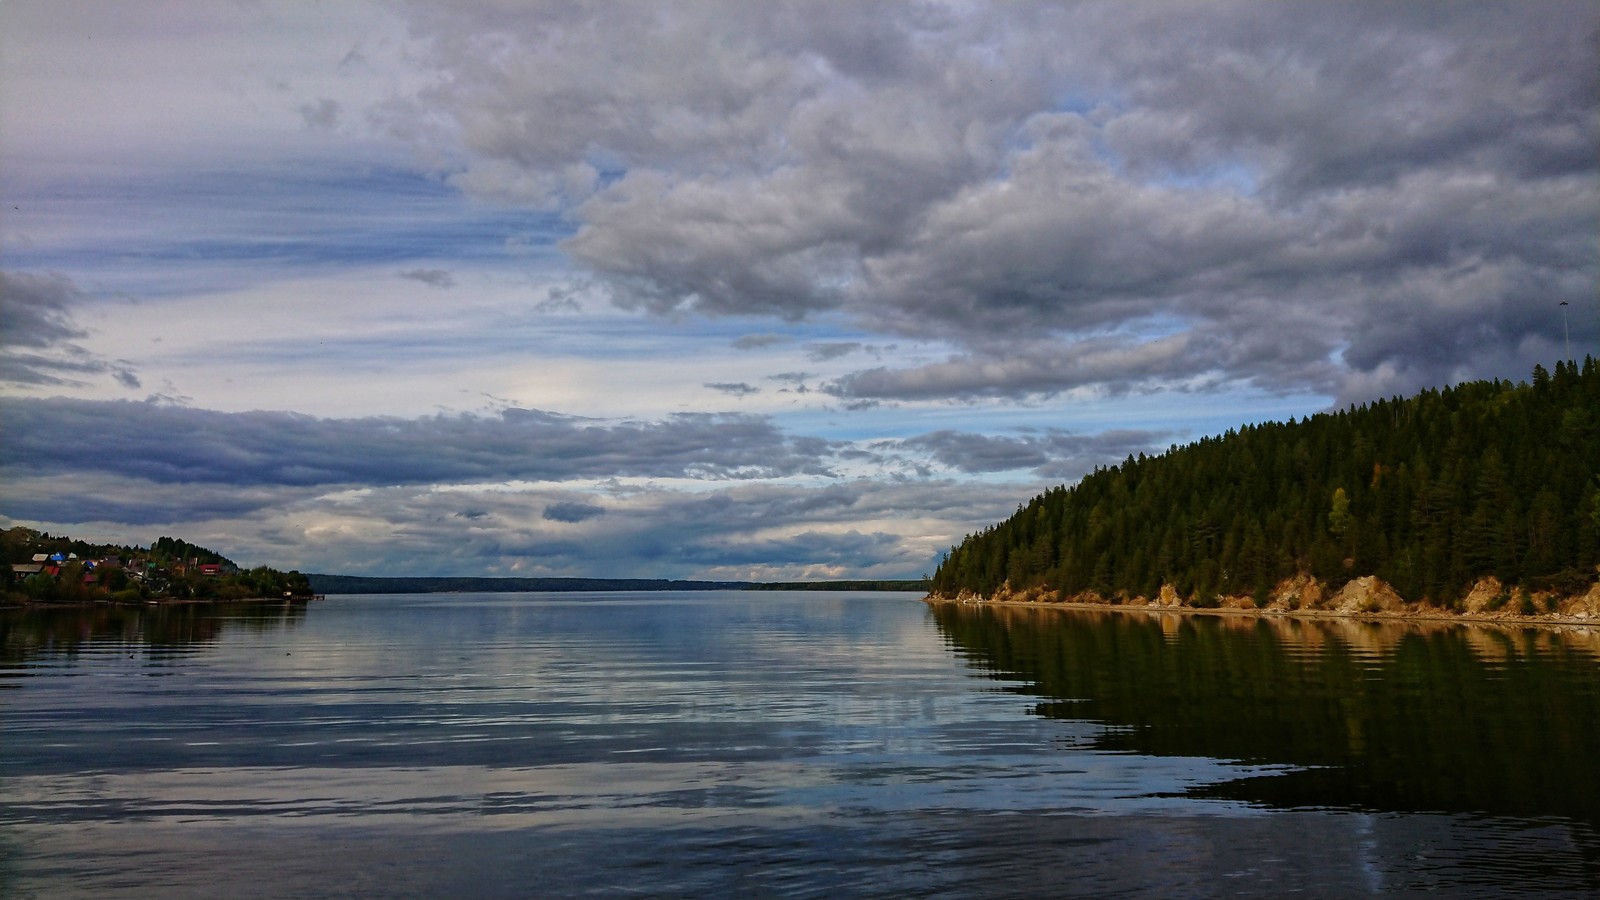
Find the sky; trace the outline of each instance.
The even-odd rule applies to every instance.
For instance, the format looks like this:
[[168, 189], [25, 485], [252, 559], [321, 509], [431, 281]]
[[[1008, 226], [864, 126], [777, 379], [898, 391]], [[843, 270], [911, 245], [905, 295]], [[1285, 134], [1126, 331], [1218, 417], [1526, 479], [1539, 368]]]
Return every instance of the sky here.
[[1600, 4], [1578, 2], [665, 2], [633, 4], [507, 0], [277, 2], [0, 2], [0, 523], [136, 545], [176, 535], [249, 564], [324, 573], [753, 579], [914, 578], [932, 572], [941, 552], [1041, 491], [1101, 467], [1252, 422], [1277, 421], [1476, 378], [1528, 379], [1534, 365], [1600, 352]]

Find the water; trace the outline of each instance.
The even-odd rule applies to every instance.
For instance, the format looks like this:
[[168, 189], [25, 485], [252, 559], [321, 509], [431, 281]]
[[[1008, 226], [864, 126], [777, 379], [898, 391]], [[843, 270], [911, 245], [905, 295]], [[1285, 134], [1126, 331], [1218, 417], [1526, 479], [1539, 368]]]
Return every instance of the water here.
[[1600, 634], [924, 606], [911, 594], [641, 593], [336, 597], [307, 607], [198, 607], [0, 613], [0, 896], [928, 896], [1335, 897], [1436, 892], [1571, 897], [1600, 895]]

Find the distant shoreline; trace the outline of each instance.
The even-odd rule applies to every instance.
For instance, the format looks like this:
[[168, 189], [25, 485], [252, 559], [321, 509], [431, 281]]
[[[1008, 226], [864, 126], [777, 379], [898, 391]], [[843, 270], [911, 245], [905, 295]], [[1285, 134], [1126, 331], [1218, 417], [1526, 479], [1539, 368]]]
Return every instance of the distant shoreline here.
[[423, 577], [391, 577], [308, 574], [307, 578], [317, 594], [409, 594], [483, 592], [527, 593], [625, 591], [893, 591], [926, 592], [929, 586], [924, 580], [866, 579], [844, 579], [833, 581], [762, 582], [736, 581], [554, 577], [431, 576]]

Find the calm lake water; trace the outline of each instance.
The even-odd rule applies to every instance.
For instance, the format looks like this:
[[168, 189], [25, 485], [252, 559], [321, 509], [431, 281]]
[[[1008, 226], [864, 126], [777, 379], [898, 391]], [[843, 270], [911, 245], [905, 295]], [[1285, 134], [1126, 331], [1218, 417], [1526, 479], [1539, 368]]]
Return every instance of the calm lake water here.
[[1592, 896], [1600, 894], [1600, 636], [1593, 633], [1085, 612], [930, 608], [908, 593], [640, 593], [336, 597], [300, 608], [232, 606], [0, 613], [0, 896], [926, 896], [1333, 897], [1410, 894]]

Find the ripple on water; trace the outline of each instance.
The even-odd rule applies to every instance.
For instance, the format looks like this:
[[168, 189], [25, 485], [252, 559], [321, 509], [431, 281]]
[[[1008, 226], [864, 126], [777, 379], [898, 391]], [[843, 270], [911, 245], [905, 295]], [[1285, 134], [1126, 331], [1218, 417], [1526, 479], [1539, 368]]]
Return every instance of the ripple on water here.
[[178, 652], [91, 631], [72, 645], [6, 636], [9, 685], [0, 709], [0, 892], [214, 895], [221, 872], [237, 896], [647, 893], [652, 895], [945, 896], [1350, 896], [1431, 891], [1578, 897], [1596, 889], [1597, 843], [1578, 773], [1550, 774], [1599, 744], [1593, 648], [1542, 636], [1367, 625], [1041, 614], [942, 615], [905, 596], [726, 594], [685, 596], [342, 598], [314, 605], [303, 618], [246, 626], [231, 619], [190, 629]]

